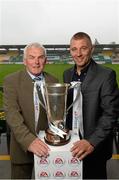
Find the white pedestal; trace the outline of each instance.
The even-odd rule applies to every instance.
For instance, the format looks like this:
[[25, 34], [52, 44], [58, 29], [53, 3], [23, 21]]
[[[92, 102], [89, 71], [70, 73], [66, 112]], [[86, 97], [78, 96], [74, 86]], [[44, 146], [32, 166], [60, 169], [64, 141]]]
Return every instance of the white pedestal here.
[[[79, 140], [79, 136], [73, 134], [72, 133], [70, 142], [68, 144], [61, 146], [54, 146], [48, 145], [50, 148], [51, 149], [50, 154], [47, 158], [40, 158], [35, 155], [34, 156], [35, 177], [35, 179], [48, 179], [52, 180], [61, 179], [68, 179], [66, 180], [75, 179], [82, 179], [82, 161], [80, 161], [76, 158], [72, 157], [70, 150], [73, 145], [73, 142]], [[44, 142], [44, 131], [41, 131], [39, 135], [39, 139], [40, 137]]]

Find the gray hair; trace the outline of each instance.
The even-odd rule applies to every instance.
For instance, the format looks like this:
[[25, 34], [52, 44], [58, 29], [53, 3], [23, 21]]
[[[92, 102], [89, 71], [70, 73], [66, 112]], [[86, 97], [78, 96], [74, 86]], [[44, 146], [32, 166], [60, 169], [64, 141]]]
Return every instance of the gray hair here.
[[45, 57], [47, 55], [45, 47], [39, 43], [35, 42], [36, 43], [31, 43], [25, 46], [24, 50], [23, 51], [23, 58], [25, 59], [26, 58], [27, 50], [30, 48], [34, 47], [43, 49]]

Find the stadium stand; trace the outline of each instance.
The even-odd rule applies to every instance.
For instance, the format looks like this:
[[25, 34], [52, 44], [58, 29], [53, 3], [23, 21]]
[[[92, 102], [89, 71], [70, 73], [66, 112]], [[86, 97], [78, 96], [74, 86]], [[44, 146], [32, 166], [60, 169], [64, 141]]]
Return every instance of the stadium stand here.
[[[114, 61], [119, 62], [119, 44], [97, 44], [96, 46], [95, 44], [95, 49], [93, 53], [94, 60], [98, 62], [99, 63], [112, 63], [113, 61], [114, 56], [116, 60]], [[20, 63], [22, 62], [23, 54], [23, 48], [26, 46], [24, 45], [0, 45], [0, 62], [3, 63]], [[71, 59], [70, 56], [69, 49], [69, 45], [63, 44], [65, 45], [59, 45], [56, 44], [52, 45], [44, 45], [46, 48], [48, 56], [49, 62], [54, 62], [54, 63], [58, 62], [63, 63], [61, 62], [69, 63]], [[3, 50], [4, 48], [4, 52]]]

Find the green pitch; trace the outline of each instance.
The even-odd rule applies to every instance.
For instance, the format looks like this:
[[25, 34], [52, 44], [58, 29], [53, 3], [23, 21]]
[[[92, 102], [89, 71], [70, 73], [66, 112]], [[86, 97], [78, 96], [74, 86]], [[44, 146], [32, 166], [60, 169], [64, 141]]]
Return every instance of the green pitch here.
[[[61, 83], [62, 81], [62, 75], [64, 70], [72, 66], [73, 65], [65, 64], [47, 64], [45, 68], [45, 72], [46, 71], [52, 74], [58, 78]], [[0, 64], [0, 85], [1, 87], [5, 76], [11, 73], [19, 70], [24, 68], [24, 65], [20, 64]]]
[[[74, 65], [66, 64], [47, 64], [45, 68], [45, 72], [46, 71], [52, 74], [59, 79], [60, 82], [63, 82], [62, 76], [64, 71], [65, 70], [73, 66]], [[0, 64], [0, 86], [2, 86], [3, 82], [5, 76], [11, 73], [19, 70], [24, 68], [24, 65], [12, 64]], [[105, 64], [103, 65], [111, 68], [115, 70], [116, 72], [118, 84], [119, 84], [119, 64]], [[3, 101], [2, 103], [3, 99], [2, 101], [2, 95], [0, 92], [0, 107], [2, 107]]]
[[[73, 66], [74, 65], [68, 64], [47, 64], [45, 68], [45, 72], [46, 71], [52, 74], [59, 79], [60, 82], [64, 81], [62, 80], [62, 76], [64, 71], [65, 70]], [[20, 64], [0, 64], [0, 85], [1, 87], [5, 76], [9, 74], [24, 68], [24, 65]], [[119, 64], [105, 64], [103, 65], [111, 68], [115, 70], [116, 71], [118, 84], [119, 84]]]

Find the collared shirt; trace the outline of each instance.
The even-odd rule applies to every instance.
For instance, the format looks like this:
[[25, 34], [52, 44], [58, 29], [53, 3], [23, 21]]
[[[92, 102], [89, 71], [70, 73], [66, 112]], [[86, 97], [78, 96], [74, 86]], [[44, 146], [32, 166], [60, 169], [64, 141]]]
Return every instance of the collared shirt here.
[[78, 81], [83, 82], [87, 74], [87, 71], [90, 64], [88, 64], [83, 70], [82, 68], [80, 75], [78, 75], [76, 65], [75, 65], [74, 69], [74, 73], [72, 79], [72, 81]]
[[27, 70], [27, 72], [30, 76], [33, 81], [36, 77], [40, 77], [42, 81], [44, 78], [44, 77], [43, 73], [41, 73], [37, 76], [34, 75]]

